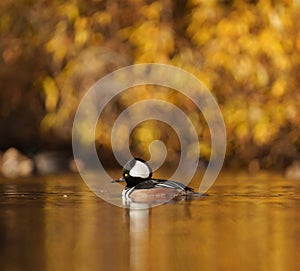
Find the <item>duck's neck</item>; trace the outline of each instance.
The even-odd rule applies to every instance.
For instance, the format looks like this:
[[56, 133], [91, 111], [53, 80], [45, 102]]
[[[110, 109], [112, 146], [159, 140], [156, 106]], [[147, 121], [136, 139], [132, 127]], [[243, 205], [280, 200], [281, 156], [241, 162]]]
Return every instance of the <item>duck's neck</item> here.
[[131, 188], [142, 182], [146, 181], [147, 179], [137, 177], [133, 178], [130, 177], [126, 179], [126, 186], [127, 188]]

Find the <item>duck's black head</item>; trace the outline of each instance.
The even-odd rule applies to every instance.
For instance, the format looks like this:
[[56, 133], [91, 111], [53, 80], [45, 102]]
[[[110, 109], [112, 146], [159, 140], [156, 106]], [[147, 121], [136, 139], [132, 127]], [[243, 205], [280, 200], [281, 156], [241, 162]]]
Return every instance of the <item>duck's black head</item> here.
[[150, 179], [152, 176], [152, 171], [149, 165], [143, 160], [139, 158], [133, 158], [133, 159], [127, 162], [123, 168], [122, 177], [121, 179], [113, 181], [116, 182], [120, 182], [125, 181], [126, 183], [126, 187], [133, 187], [140, 183]]

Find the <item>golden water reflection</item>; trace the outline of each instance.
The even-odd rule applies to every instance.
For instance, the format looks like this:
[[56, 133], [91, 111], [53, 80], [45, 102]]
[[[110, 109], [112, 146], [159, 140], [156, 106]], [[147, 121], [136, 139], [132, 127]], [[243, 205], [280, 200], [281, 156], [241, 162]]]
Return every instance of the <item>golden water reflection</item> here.
[[247, 179], [218, 180], [207, 197], [167, 204], [150, 209], [130, 210], [109, 205], [94, 195], [77, 176], [63, 176], [44, 179], [34, 179], [27, 181], [0, 180], [0, 258], [1, 270], [125, 270], [270, 270], [274, 271], [291, 270], [300, 270], [300, 183], [289, 181], [279, 178], [265, 179], [260, 181]]

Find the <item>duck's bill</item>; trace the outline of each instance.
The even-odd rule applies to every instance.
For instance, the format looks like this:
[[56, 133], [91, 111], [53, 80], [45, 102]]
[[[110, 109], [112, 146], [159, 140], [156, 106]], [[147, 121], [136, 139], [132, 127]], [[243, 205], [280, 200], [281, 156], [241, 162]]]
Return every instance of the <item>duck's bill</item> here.
[[122, 176], [121, 178], [116, 180], [112, 180], [111, 183], [115, 183], [124, 182], [125, 181]]

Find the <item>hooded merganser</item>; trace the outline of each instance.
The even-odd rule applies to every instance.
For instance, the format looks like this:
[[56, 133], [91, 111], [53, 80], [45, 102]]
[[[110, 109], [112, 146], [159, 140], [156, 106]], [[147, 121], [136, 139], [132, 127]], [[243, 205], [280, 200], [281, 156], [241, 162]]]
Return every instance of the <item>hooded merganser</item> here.
[[184, 195], [188, 195], [189, 193], [193, 193], [193, 189], [184, 185], [184, 184], [175, 181], [171, 181], [162, 179], [156, 179], [152, 178], [152, 171], [149, 165], [143, 160], [139, 158], [133, 158], [132, 160], [128, 161], [125, 165], [123, 169], [122, 177], [119, 179], [111, 182], [126, 182], [126, 185], [122, 193], [122, 198], [126, 201], [142, 202], [146, 200], [169, 200], [177, 196]]

